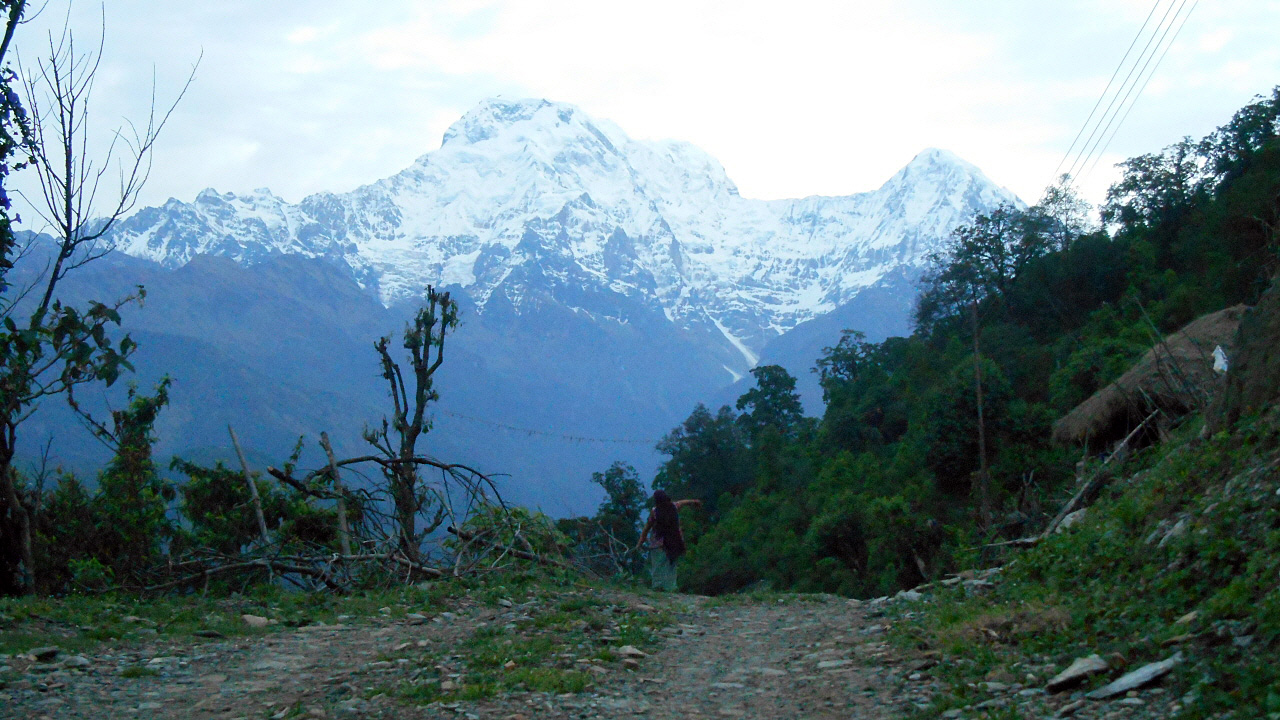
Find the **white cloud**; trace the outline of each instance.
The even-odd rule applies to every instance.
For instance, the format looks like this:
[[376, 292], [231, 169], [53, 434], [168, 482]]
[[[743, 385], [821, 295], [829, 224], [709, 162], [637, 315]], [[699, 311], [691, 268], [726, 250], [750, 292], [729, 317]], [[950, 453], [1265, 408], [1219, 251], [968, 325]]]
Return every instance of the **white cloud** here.
[[1215, 53], [1220, 51], [1227, 47], [1232, 41], [1235, 35], [1231, 29], [1223, 28], [1203, 33], [1194, 43], [1200, 51], [1210, 53]]
[[[523, 0], [352, 3], [335, 0], [221, 0], [217, 4], [120, 0], [107, 6], [107, 50], [97, 116], [108, 122], [144, 111], [154, 64], [162, 97], [180, 84], [190, 63], [203, 51], [200, 74], [162, 139], [146, 201], [190, 197], [206, 185], [233, 191], [267, 185], [290, 201], [319, 190], [343, 191], [390, 174], [437, 146], [446, 126], [486, 95], [539, 96], [575, 103], [638, 137], [688, 139], [720, 159], [746, 196], [769, 197], [846, 193], [874, 188], [927, 145], [949, 148], [984, 169], [995, 180], [1032, 200], [1046, 184], [1152, 4], [1148, 1], [1081, 0], [1050, 4], [1008, 0], [968, 3], [926, 0], [886, 3], [804, 1], [778, 2]], [[1106, 187], [1111, 162], [1213, 130], [1256, 93], [1269, 91], [1279, 65], [1280, 5], [1240, 0], [1201, 4], [1086, 186], [1096, 199]], [[75, 25], [95, 34], [99, 8], [76, 4]], [[18, 40], [27, 52], [39, 37], [30, 25]], [[40, 22], [51, 22], [62, 10], [53, 7]]]

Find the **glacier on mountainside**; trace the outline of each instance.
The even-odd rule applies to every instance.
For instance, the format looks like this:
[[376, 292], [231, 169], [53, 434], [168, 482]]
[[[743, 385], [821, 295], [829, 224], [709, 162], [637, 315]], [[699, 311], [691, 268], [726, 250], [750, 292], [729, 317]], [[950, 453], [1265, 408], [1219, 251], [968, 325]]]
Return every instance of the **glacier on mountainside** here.
[[690, 331], [723, 335], [744, 370], [769, 339], [844, 304], [896, 267], [920, 265], [957, 225], [1000, 204], [1019, 200], [947, 150], [926, 149], [877, 190], [853, 195], [764, 201], [743, 198], [718, 161], [687, 142], [633, 140], [613, 123], [592, 119], [575, 106], [543, 100], [489, 99], [450, 126], [439, 149], [423, 155], [404, 171], [344, 194], [318, 193], [291, 205], [264, 188], [244, 195], [204, 190], [190, 203], [174, 200], [139, 211], [119, 224], [113, 238], [121, 251], [175, 268], [202, 254], [222, 255], [250, 265], [278, 253], [332, 258], [348, 265], [358, 281], [387, 305], [417, 296], [428, 283], [462, 286], [480, 311], [499, 293], [520, 313], [522, 304], [542, 295], [572, 299], [584, 285], [642, 301]]

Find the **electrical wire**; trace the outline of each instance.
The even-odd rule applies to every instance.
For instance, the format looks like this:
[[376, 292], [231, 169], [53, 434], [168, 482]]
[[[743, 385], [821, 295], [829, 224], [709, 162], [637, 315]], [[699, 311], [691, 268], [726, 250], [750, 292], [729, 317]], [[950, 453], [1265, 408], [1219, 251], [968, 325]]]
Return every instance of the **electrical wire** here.
[[1116, 104], [1121, 92], [1129, 85], [1139, 64], [1152, 48], [1152, 44], [1169, 18], [1169, 14], [1174, 8], [1175, 0], [1171, 0], [1159, 23], [1136, 60], [1130, 68], [1120, 86], [1116, 91], [1103, 114], [1098, 120], [1070, 167], [1067, 174], [1074, 177], [1077, 171], [1077, 167], [1083, 167], [1087, 158], [1091, 156], [1093, 150], [1102, 139], [1097, 133], [1103, 126], [1104, 120], [1109, 127], [1118, 111]]
[[1093, 119], [1094, 115], [1108, 94], [1112, 85], [1127, 61], [1130, 54], [1143, 34], [1149, 22], [1159, 7], [1162, 0], [1156, 0], [1146, 18], [1116, 68], [1099, 98], [1091, 110], [1088, 116], [1054, 171], [1054, 176], [1057, 177], [1060, 170], [1074, 149]]
[[[1080, 164], [1079, 170], [1082, 174], [1086, 167], [1100, 155], [1098, 151], [1108, 133], [1126, 105], [1129, 101], [1130, 96], [1133, 96], [1133, 102], [1136, 103], [1138, 96], [1133, 94], [1139, 82], [1158, 53], [1165, 44], [1165, 41], [1182, 11], [1186, 7], [1188, 0], [1182, 0], [1168, 25], [1161, 24], [1163, 30], [1157, 29], [1160, 33], [1150, 55], [1146, 56], [1132, 83], [1128, 88], [1115, 111], [1108, 120], [1097, 140], [1093, 146]], [[1116, 125], [1117, 131], [1120, 125]]]
[[1176, 41], [1187, 21], [1198, 5], [1200, 0], [1195, 0], [1190, 9], [1183, 18], [1177, 29], [1170, 40], [1165, 46], [1159, 58], [1146, 77], [1134, 98], [1125, 111], [1119, 122], [1109, 136], [1091, 165], [1083, 172], [1082, 176], [1087, 178], [1101, 159], [1120, 128], [1124, 123], [1137, 101], [1173, 45]]

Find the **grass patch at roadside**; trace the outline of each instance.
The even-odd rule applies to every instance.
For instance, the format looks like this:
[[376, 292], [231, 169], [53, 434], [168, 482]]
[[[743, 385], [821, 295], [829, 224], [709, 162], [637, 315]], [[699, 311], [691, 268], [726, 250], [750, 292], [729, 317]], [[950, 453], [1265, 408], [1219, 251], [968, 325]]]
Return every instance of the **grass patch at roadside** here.
[[1130, 458], [1079, 524], [1009, 558], [991, 594], [968, 598], [960, 587], [933, 590], [928, 601], [895, 619], [890, 639], [900, 647], [941, 652], [943, 659], [934, 673], [951, 688], [932, 710], [963, 706], [975, 700], [971, 685], [1003, 676], [1038, 688], [1077, 658], [1097, 654], [1112, 667], [1088, 679], [1077, 690], [1092, 690], [1128, 671], [1182, 652], [1186, 660], [1164, 678], [1163, 710], [1175, 718], [1280, 718], [1280, 668], [1272, 660], [1280, 650], [1280, 476], [1280, 414], [1267, 419], [1252, 418], [1232, 432], [1198, 440], [1199, 425], [1184, 427], [1173, 437]]
[[[403, 618], [408, 612], [435, 613], [443, 610], [478, 586], [475, 581], [445, 580], [437, 582], [384, 590], [371, 590], [345, 596], [322, 592], [295, 592], [272, 586], [258, 586], [246, 592], [217, 597], [196, 595], [141, 597], [117, 593], [50, 598], [34, 597], [0, 598], [0, 654], [22, 653], [36, 646], [55, 645], [66, 652], [90, 652], [101, 645], [141, 642], [156, 638], [188, 638], [195, 641], [232, 637], [261, 635], [308, 625], [361, 622], [371, 618]], [[242, 615], [255, 615], [272, 621], [266, 628], [254, 628], [243, 620]]]
[[526, 588], [522, 600], [451, 648], [450, 654], [423, 668], [419, 676], [392, 694], [404, 701], [416, 705], [481, 699], [510, 693], [533, 692], [562, 694], [586, 692], [594, 683], [615, 673], [627, 672], [616, 649], [625, 645], [652, 649], [659, 641], [662, 629], [676, 624], [674, 614], [630, 597], [623, 599], [609, 586], [592, 586], [581, 583], [559, 584], [548, 582], [537, 588]]

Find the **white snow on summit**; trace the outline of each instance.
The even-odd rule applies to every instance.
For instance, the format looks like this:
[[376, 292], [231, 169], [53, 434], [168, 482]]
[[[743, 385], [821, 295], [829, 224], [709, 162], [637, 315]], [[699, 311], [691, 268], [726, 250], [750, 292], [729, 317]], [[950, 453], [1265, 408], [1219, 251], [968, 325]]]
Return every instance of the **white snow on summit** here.
[[[575, 106], [543, 100], [489, 99], [451, 125], [440, 146], [397, 174], [345, 194], [319, 193], [292, 206], [264, 189], [241, 195], [205, 190], [191, 204], [171, 200], [159, 208], [145, 208], [121, 224], [115, 237], [119, 250], [176, 267], [198, 254], [219, 254], [250, 263], [277, 252], [342, 258], [387, 304], [418, 294], [426, 284], [459, 284], [483, 308], [496, 292], [516, 301], [557, 285], [598, 287], [658, 307], [678, 325], [721, 332], [750, 365], [764, 342], [799, 323], [834, 309], [896, 267], [917, 265], [957, 226], [975, 214], [1018, 199], [947, 150], [926, 149], [877, 190], [849, 196], [767, 201], [742, 198], [718, 161], [687, 142], [632, 140], [614, 124], [592, 119]], [[536, 275], [544, 287], [516, 287]]]

